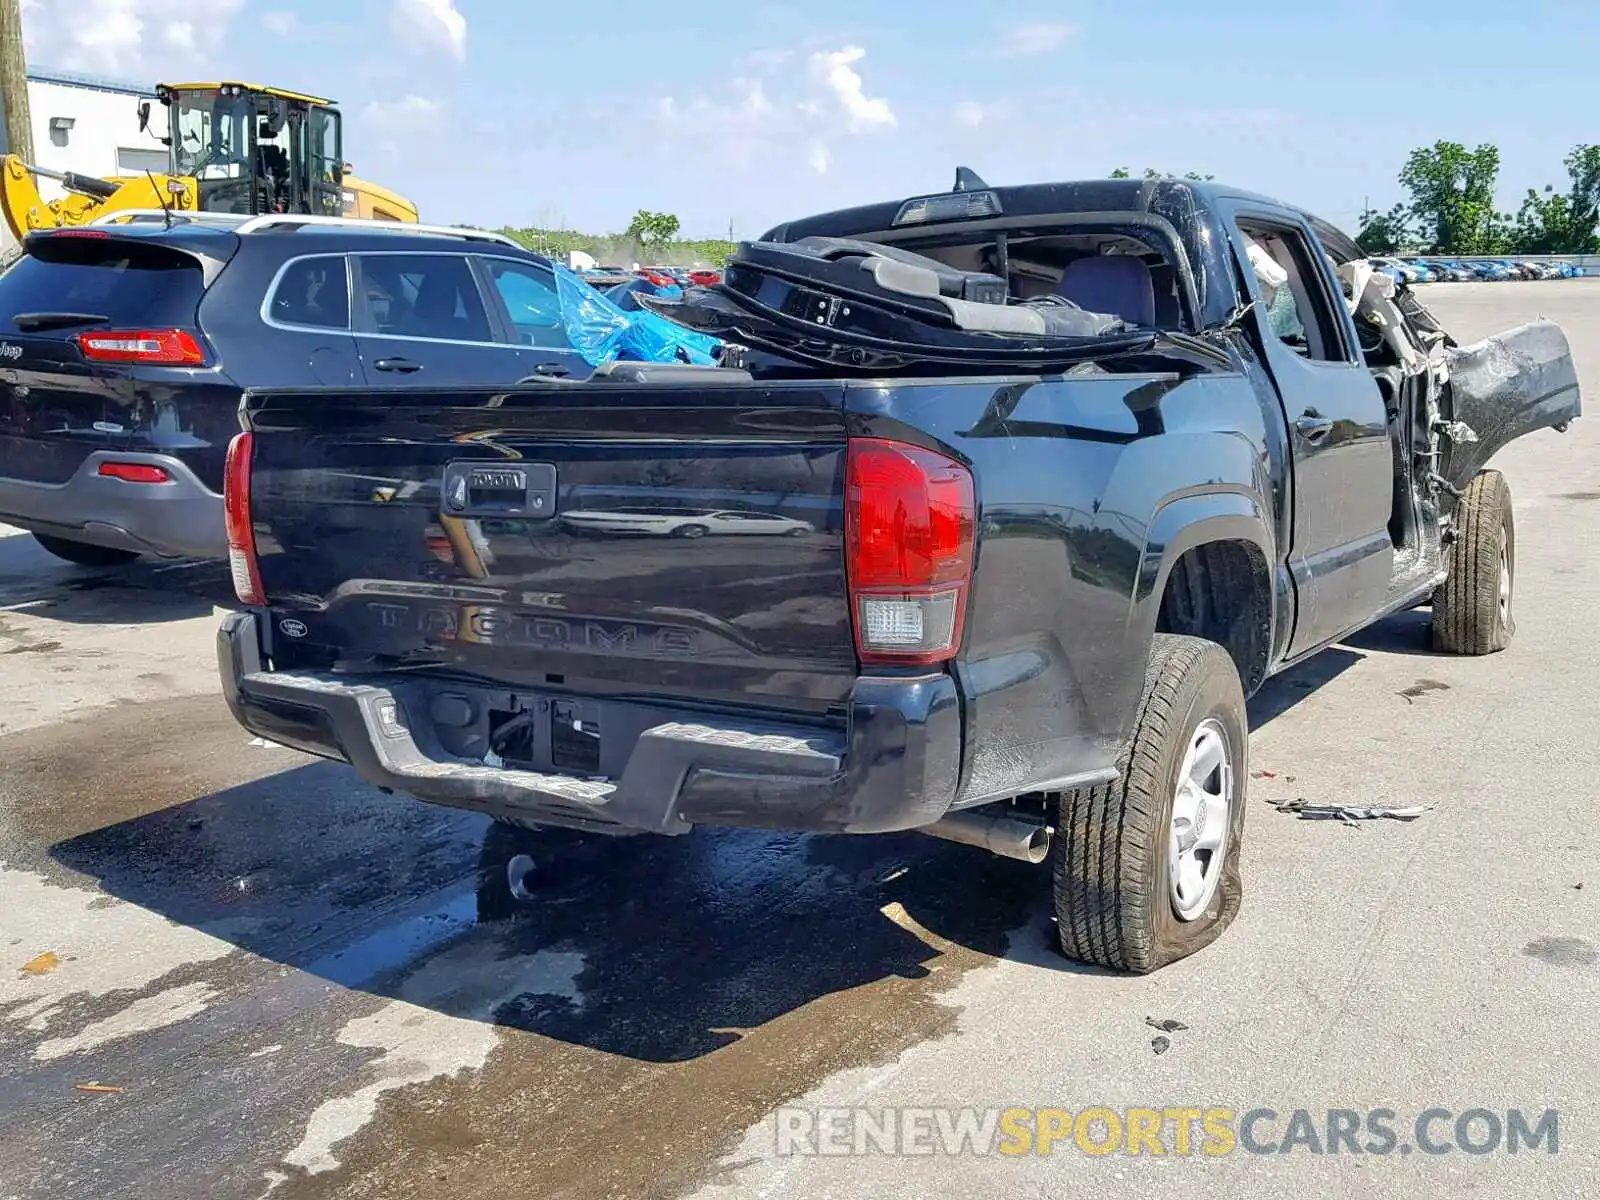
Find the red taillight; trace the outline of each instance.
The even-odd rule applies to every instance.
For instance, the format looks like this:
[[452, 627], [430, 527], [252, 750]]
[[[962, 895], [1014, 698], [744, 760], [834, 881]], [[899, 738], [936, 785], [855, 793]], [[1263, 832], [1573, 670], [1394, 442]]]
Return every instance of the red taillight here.
[[171, 482], [171, 477], [168, 471], [161, 467], [149, 464], [107, 461], [103, 461], [99, 464], [97, 472], [99, 476], [113, 478], [132, 483], [145, 484], [163, 484]]
[[865, 664], [932, 664], [951, 659], [960, 648], [972, 567], [976, 505], [973, 478], [967, 467], [937, 452], [881, 439], [853, 438], [848, 442], [845, 515], [846, 563], [858, 655]]
[[230, 566], [235, 592], [242, 603], [253, 605], [265, 604], [265, 594], [261, 583], [255, 544], [250, 491], [253, 450], [253, 434], [242, 433], [235, 436], [228, 449], [224, 477], [224, 507]]
[[188, 331], [177, 329], [158, 330], [98, 330], [77, 335], [76, 341], [83, 356], [90, 361], [118, 363], [137, 363], [159, 365], [199, 365], [206, 361], [205, 351]]

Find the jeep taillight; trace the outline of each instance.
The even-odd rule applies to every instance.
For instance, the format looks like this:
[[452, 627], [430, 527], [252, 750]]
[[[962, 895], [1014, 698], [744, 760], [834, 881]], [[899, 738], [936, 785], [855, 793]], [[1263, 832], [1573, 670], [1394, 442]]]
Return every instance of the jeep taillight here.
[[853, 438], [848, 441], [845, 507], [846, 568], [858, 656], [866, 664], [934, 664], [953, 658], [960, 646], [972, 572], [976, 505], [973, 475], [964, 465], [944, 455], [923, 448], [882, 439]]
[[224, 508], [230, 567], [234, 589], [240, 601], [251, 606], [265, 604], [265, 594], [260, 580], [251, 510], [251, 474], [253, 455], [253, 433], [239, 433], [230, 443], [226, 460], [224, 478]]
[[206, 363], [205, 350], [191, 332], [180, 329], [103, 330], [77, 334], [76, 341], [84, 358], [90, 361], [109, 363], [194, 366]]

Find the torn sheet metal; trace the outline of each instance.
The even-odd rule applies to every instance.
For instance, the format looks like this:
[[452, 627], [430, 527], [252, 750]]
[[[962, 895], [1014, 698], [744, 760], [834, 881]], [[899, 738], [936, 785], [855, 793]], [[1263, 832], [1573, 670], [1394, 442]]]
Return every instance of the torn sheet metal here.
[[1433, 804], [1394, 807], [1350, 805], [1325, 805], [1313, 804], [1302, 798], [1287, 800], [1273, 800], [1269, 801], [1278, 811], [1295, 815], [1304, 820], [1325, 820], [1338, 821], [1347, 825], [1355, 825], [1363, 821], [1386, 819], [1412, 821], [1433, 810], [1437, 806]]
[[1439, 474], [1456, 488], [1462, 488], [1505, 444], [1540, 429], [1563, 426], [1582, 414], [1578, 377], [1567, 338], [1559, 324], [1541, 320], [1495, 335], [1473, 345], [1456, 348], [1449, 355], [1450, 382], [1442, 416], [1449, 423], [1464, 423], [1476, 436], [1476, 440], [1448, 438]]
[[626, 313], [644, 311], [636, 298], [640, 294], [660, 297], [671, 300], [682, 299], [684, 289], [676, 285], [659, 286], [643, 278], [635, 278], [625, 283], [604, 289], [602, 294]]

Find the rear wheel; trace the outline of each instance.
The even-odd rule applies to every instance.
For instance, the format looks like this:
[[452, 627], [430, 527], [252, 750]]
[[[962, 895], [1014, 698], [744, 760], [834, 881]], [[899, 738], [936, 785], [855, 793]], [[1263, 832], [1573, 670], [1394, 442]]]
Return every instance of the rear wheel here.
[[710, 532], [707, 526], [696, 524], [690, 524], [677, 527], [673, 532], [674, 536], [682, 538], [700, 538], [705, 536]]
[[1447, 580], [1433, 594], [1432, 640], [1435, 650], [1462, 655], [1484, 655], [1505, 649], [1514, 633], [1513, 590], [1515, 563], [1515, 540], [1512, 498], [1507, 482], [1500, 472], [1486, 469], [1471, 480], [1458, 501], [1454, 517], [1454, 538], [1449, 547]]
[[1220, 646], [1201, 639], [1163, 634], [1155, 636], [1133, 734], [1118, 759], [1118, 782], [1062, 794], [1054, 868], [1054, 900], [1061, 948], [1068, 957], [1114, 969], [1146, 974], [1209, 945], [1229, 926], [1241, 907], [1239, 860], [1248, 777], [1248, 731], [1243, 692], [1234, 662]]
[[132, 561], [139, 557], [135, 552], [64, 539], [36, 533], [32, 536], [40, 546], [57, 557], [79, 565], [103, 567], [122, 565]]

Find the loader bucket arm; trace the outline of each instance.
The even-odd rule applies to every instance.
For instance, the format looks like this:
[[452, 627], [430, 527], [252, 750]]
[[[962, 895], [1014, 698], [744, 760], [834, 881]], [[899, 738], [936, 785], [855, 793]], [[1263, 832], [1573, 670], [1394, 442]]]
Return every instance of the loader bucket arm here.
[[[159, 209], [165, 205], [175, 211], [192, 211], [196, 206], [197, 190], [193, 180], [177, 179], [162, 175], [103, 179], [34, 168], [15, 155], [0, 156], [0, 216], [18, 241], [34, 230], [86, 224], [109, 213], [130, 209]], [[69, 191], [58, 200], [46, 201], [39, 190], [36, 175], [58, 179]]]

